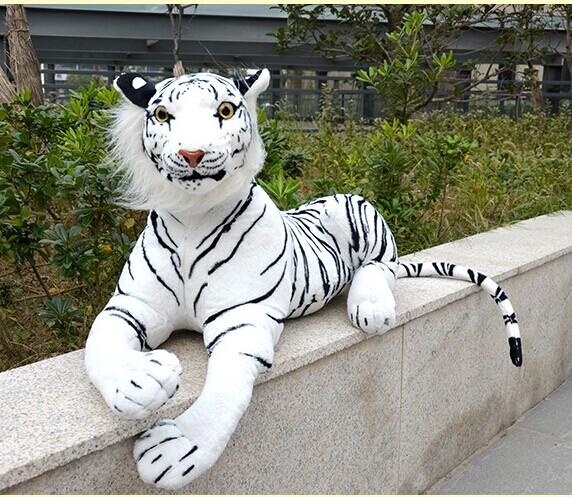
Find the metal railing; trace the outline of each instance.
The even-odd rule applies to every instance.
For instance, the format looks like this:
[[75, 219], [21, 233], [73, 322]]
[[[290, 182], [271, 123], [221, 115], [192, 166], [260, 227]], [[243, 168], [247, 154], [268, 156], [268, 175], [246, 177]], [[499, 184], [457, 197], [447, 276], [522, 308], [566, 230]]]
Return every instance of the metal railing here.
[[[346, 116], [361, 119], [372, 119], [384, 116], [384, 107], [382, 98], [374, 91], [363, 87], [358, 87], [349, 74], [345, 75], [307, 74], [273, 74], [271, 85], [261, 97], [259, 104], [266, 107], [271, 116], [277, 108], [296, 115], [301, 119], [313, 119], [322, 108], [327, 94], [338, 109], [342, 109]], [[531, 91], [523, 89], [517, 80], [507, 83], [495, 79], [481, 81], [479, 87], [463, 92], [460, 98], [450, 98], [450, 93], [441, 90], [426, 110], [430, 111], [446, 107], [466, 112], [485, 107], [497, 108], [499, 113], [508, 114], [516, 118], [524, 113], [532, 110]], [[56, 67], [42, 68], [44, 87], [47, 97], [53, 101], [66, 101], [69, 97], [69, 91], [89, 84], [92, 80], [109, 86], [120, 73], [132, 69], [109, 66], [95, 66], [83, 69]], [[546, 106], [550, 112], [560, 112], [563, 102], [570, 103], [572, 97], [570, 81], [542, 81], [541, 94]], [[154, 81], [159, 81], [172, 75], [171, 69], [149, 68], [137, 68], [137, 71]], [[473, 81], [466, 79], [459, 79], [454, 81], [468, 86]]]

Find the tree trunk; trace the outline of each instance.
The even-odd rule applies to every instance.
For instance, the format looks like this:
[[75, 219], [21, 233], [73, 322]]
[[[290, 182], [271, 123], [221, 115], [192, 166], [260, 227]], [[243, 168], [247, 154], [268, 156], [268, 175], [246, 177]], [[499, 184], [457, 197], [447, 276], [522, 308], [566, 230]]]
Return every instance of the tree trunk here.
[[[564, 8], [564, 12], [562, 14], [565, 19], [564, 26], [565, 26], [566, 40], [565, 51], [562, 55], [563, 59], [563, 70], [567, 70], [569, 74], [570, 80], [570, 85], [569, 89], [572, 94], [572, 23], [571, 14], [568, 9]], [[572, 133], [572, 118], [570, 118], [568, 125], [568, 130], [571, 135]]]
[[173, 59], [174, 57], [173, 76], [178, 77], [184, 75], [185, 72], [183, 64], [178, 55], [180, 45], [182, 24], [182, 19], [184, 11], [184, 7], [180, 4], [167, 4], [168, 14], [170, 19], [173, 35], [173, 39], [174, 43], [173, 48]]
[[173, 68], [173, 74], [176, 78], [185, 74], [185, 69], [183, 65], [182, 61], [178, 60], [175, 64]]
[[14, 100], [13, 95], [15, 88], [9, 80], [5, 72], [0, 67], [0, 103], [9, 103]]
[[538, 71], [534, 69], [532, 62], [530, 60], [526, 62], [530, 70], [531, 92], [531, 103], [533, 107], [535, 113], [540, 115], [545, 113], [545, 106], [543, 97], [542, 92], [542, 88], [540, 83], [538, 79]]
[[8, 38], [10, 68], [15, 80], [17, 93], [21, 93], [27, 88], [29, 89], [32, 103], [37, 106], [43, 103], [44, 97], [42, 88], [39, 62], [31, 39], [27, 17], [23, 5], [13, 4], [8, 4], [6, 17], [8, 30]]

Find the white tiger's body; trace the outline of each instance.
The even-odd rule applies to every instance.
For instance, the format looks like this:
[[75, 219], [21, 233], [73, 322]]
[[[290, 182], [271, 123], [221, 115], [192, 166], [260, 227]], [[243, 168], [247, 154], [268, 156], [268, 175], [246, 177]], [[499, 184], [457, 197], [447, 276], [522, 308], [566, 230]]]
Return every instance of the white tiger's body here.
[[86, 348], [87, 372], [112, 410], [123, 417], [142, 418], [165, 403], [177, 391], [181, 367], [173, 354], [157, 349], [176, 328], [202, 331], [209, 359], [206, 383], [198, 400], [176, 419], [158, 422], [135, 443], [134, 453], [142, 480], [167, 488], [181, 488], [213, 465], [218, 459], [250, 401], [254, 380], [272, 365], [274, 350], [286, 319], [317, 311], [349, 285], [348, 314], [352, 323], [371, 335], [383, 333], [395, 324], [395, 304], [392, 291], [396, 276], [439, 275], [467, 279], [484, 287], [500, 305], [511, 342], [512, 361], [520, 366], [518, 328], [510, 302], [499, 287], [485, 276], [459, 266], [400, 265], [393, 236], [383, 218], [362, 197], [341, 195], [319, 199], [292, 211], [280, 212], [254, 179], [264, 160], [264, 150], [256, 128], [255, 99], [268, 85], [269, 73], [263, 70], [247, 80], [237, 82], [210, 74], [188, 75], [152, 86], [136, 75], [123, 75], [116, 84], [130, 101], [116, 117], [114, 132], [115, 148], [126, 168], [129, 185], [126, 195], [134, 207], [151, 209], [147, 225], [120, 277], [115, 294], [93, 324]]

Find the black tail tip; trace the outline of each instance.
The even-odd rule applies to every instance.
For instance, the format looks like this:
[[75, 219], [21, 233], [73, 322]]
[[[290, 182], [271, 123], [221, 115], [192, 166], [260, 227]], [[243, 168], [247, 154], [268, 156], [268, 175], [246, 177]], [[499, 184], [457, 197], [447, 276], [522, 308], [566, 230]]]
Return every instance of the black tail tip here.
[[517, 367], [521, 367], [523, 360], [522, 356], [521, 339], [516, 337], [509, 337], [510, 354], [511, 360], [513, 364]]

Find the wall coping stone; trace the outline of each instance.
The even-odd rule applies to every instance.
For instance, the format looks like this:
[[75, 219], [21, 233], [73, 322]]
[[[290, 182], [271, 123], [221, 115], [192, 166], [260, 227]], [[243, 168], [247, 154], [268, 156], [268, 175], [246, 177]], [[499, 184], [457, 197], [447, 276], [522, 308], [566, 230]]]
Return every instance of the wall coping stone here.
[[[206, 372], [206, 355], [200, 334], [181, 331], [172, 335], [165, 347], [177, 354], [183, 367], [180, 392], [150, 418], [136, 421], [121, 419], [112, 414], [85, 374], [83, 350], [66, 354], [0, 373], [0, 389], [3, 401], [0, 408], [0, 491], [30, 479], [93, 452], [100, 450], [145, 430], [157, 419], [174, 417], [184, 410], [200, 393]], [[402, 261], [448, 261], [473, 267], [499, 282], [535, 268], [572, 252], [572, 210], [543, 216], [493, 230], [402, 257]], [[273, 368], [258, 381], [267, 381], [314, 362], [367, 339], [366, 335], [351, 326], [346, 316], [345, 296], [333, 300], [324, 310], [309, 316], [288, 321], [277, 349]], [[398, 280], [395, 292], [397, 304], [397, 327], [481, 290], [472, 284], [451, 280], [423, 278]], [[508, 348], [499, 312], [499, 347], [505, 347], [508, 361]], [[526, 351], [526, 332], [523, 330], [523, 345]], [[498, 313], [491, 301], [491, 310]]]

